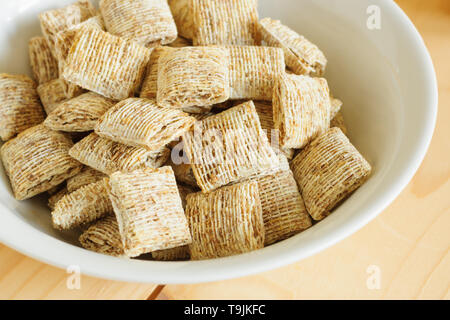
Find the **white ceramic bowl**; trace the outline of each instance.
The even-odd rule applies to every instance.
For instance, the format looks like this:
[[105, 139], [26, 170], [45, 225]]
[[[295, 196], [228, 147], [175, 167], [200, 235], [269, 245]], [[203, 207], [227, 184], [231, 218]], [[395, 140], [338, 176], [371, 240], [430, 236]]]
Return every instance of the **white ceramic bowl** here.
[[[43, 201], [38, 199], [22, 202], [16, 201], [11, 194], [9, 183], [2, 170], [0, 188], [0, 241], [25, 254], [50, 264], [64, 268], [70, 265], [79, 265], [82, 273], [99, 277], [127, 281], [162, 283], [193, 283], [237, 277], [268, 270], [298, 261], [340, 241], [365, 225], [393, 201], [414, 175], [426, 152], [433, 132], [437, 110], [437, 87], [433, 65], [422, 39], [409, 19], [392, 0], [260, 0], [260, 17], [268, 16], [279, 19], [317, 44], [325, 53], [329, 61], [326, 75], [334, 95], [345, 102], [343, 110], [351, 140], [373, 165], [374, 175], [329, 217], [297, 236], [261, 250], [237, 256], [207, 261], [185, 262], [161, 262], [119, 259], [90, 252], [79, 247], [73, 234], [54, 231], [51, 227], [49, 212]], [[27, 50], [27, 42], [30, 37], [40, 34], [37, 16], [39, 12], [71, 2], [71, 0], [18, 0], [0, 2], [0, 72], [29, 73]], [[381, 30], [370, 30], [367, 26], [367, 7], [375, 4], [380, 10]]]

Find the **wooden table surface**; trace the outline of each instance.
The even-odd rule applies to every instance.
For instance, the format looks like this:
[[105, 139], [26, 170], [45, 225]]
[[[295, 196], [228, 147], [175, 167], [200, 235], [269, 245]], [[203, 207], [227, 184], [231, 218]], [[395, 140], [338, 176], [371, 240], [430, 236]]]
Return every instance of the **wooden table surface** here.
[[450, 0], [397, 0], [399, 4], [411, 18], [423, 36], [432, 56], [438, 76], [440, 105], [436, 130], [428, 153], [415, 177], [393, 204], [363, 229], [333, 247], [305, 260], [280, 269], [239, 279], [196, 285], [169, 285], [164, 287], [156, 285], [124, 283], [97, 279], [85, 276], [81, 278], [81, 289], [69, 290], [66, 285], [69, 274], [65, 271], [41, 263], [0, 245], [0, 299], [223, 299], [321, 299], [346, 299], [350, 298], [369, 299], [450, 299], [450, 179], [450, 59]]

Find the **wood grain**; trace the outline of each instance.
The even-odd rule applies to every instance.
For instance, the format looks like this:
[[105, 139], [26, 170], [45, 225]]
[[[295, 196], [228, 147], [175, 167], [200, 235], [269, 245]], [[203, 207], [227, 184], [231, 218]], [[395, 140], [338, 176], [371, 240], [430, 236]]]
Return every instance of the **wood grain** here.
[[[439, 84], [439, 96], [440, 106], [436, 130], [428, 153], [419, 170], [412, 181], [392, 205], [376, 219], [360, 231], [333, 247], [315, 256], [292, 265], [273, 271], [240, 279], [195, 285], [170, 285], [165, 287], [161, 295], [163, 299], [330, 299], [450, 299], [450, 235], [449, 231], [450, 221], [450, 107], [450, 0], [399, 0], [398, 3], [411, 18], [421, 33], [430, 51], [436, 68]], [[379, 268], [381, 277], [380, 288], [371, 290], [366, 286], [370, 274], [366, 271], [371, 265]]]
[[65, 271], [42, 263], [22, 255], [0, 244], [0, 299], [107, 299], [146, 299], [158, 285], [148, 285], [102, 280], [82, 275], [80, 279], [80, 289], [76, 289], [70, 290], [67, 285], [70, 274]]

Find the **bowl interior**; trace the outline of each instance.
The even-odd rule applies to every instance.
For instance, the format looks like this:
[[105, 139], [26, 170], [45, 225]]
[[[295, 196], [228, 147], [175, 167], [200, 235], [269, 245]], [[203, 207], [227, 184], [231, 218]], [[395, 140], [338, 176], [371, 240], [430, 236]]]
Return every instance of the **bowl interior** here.
[[[343, 112], [351, 141], [369, 161], [375, 170], [369, 181], [359, 189], [329, 217], [301, 234], [262, 250], [239, 256], [198, 262], [163, 263], [151, 261], [122, 260], [85, 251], [79, 248], [74, 233], [61, 233], [52, 229], [49, 212], [42, 197], [19, 203], [12, 196], [8, 180], [1, 167], [0, 202], [2, 208], [0, 216], [0, 240], [26, 253], [53, 264], [63, 266], [75, 263], [81, 265], [83, 272], [93, 275], [121, 280], [172, 283], [209, 281], [240, 276], [273, 268], [308, 256], [336, 242], [364, 225], [392, 201], [411, 178], [425, 154], [434, 126], [436, 103], [435, 81], [433, 69], [423, 43], [409, 21], [393, 2], [357, 0], [284, 0], [278, 1], [260, 0], [260, 16], [277, 18], [315, 43], [323, 50], [329, 61], [326, 74], [332, 94], [344, 102]], [[41, 34], [37, 16], [39, 12], [73, 2], [65, 0], [19, 0], [0, 3], [0, 72], [19, 73], [30, 73], [27, 44], [29, 37]], [[370, 30], [367, 26], [367, 7], [377, 4], [381, 14], [381, 30]], [[25, 239], [17, 240], [18, 233]]]

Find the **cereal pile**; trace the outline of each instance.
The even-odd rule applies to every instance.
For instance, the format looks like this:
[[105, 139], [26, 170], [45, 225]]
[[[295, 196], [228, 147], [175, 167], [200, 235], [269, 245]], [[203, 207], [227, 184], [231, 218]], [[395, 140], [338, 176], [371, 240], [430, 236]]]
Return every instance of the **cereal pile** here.
[[43, 35], [29, 40], [29, 53], [33, 78], [21, 75], [0, 74], [0, 138], [5, 142], [1, 148], [1, 158], [15, 198], [21, 201], [47, 192], [54, 229], [63, 230], [80, 230], [80, 244], [86, 249], [105, 254], [130, 258], [148, 254], [161, 261], [212, 259], [253, 251], [294, 236], [331, 214], [336, 207], [369, 178], [371, 166], [348, 139], [341, 108], [342, 102], [331, 96], [327, 81], [323, 76], [327, 63], [326, 57], [318, 47], [279, 21], [268, 18], [259, 20], [256, 0], [101, 0], [99, 11], [87, 0], [79, 0], [71, 5], [42, 13], [39, 17]]

